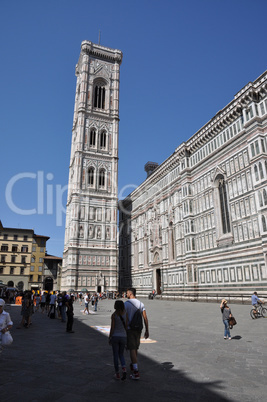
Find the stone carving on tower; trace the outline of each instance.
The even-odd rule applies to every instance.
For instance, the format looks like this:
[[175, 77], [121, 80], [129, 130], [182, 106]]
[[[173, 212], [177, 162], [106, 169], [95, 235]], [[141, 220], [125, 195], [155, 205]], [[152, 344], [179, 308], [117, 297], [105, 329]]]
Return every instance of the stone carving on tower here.
[[[81, 52], [76, 68], [77, 83], [76, 87], [69, 174], [65, 235], [62, 276], [62, 290], [79, 290], [86, 288], [91, 291], [117, 290], [117, 207], [118, 187], [117, 183], [118, 167], [119, 102], [119, 91], [120, 65], [122, 61], [122, 51], [105, 47], [85, 40], [81, 45]], [[96, 275], [100, 272], [105, 281], [95, 282]]]

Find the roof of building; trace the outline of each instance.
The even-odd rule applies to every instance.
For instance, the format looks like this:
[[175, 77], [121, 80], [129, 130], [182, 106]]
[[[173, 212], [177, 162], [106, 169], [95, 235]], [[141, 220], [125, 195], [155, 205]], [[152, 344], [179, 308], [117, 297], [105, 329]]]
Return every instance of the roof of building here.
[[51, 238], [47, 236], [34, 234], [34, 237], [43, 238], [47, 239], [48, 240]]
[[51, 259], [58, 260], [62, 260], [62, 257], [53, 256], [53, 255], [46, 254], [44, 258], [44, 259], [48, 259], [53, 260]]

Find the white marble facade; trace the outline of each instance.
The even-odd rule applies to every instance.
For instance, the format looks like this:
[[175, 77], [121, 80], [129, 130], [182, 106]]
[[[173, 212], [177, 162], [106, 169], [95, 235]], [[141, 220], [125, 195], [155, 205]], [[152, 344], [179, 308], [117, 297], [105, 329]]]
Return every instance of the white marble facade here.
[[139, 294], [147, 295], [154, 288], [164, 296], [175, 296], [185, 294], [195, 296], [210, 294], [249, 294], [256, 290], [261, 294], [267, 294], [267, 270], [266, 266], [267, 238], [267, 71], [257, 79], [240, 90], [231, 102], [186, 142], [177, 147], [174, 153], [164, 162], [136, 189], [120, 203], [119, 272], [119, 288], [123, 290], [130, 285], [136, 287]]
[[120, 65], [122, 61], [122, 51], [111, 49], [85, 40], [81, 45], [81, 51], [76, 70], [77, 80], [73, 123], [66, 217], [65, 242], [64, 248], [61, 289], [66, 290], [73, 289], [78, 291], [84, 288], [91, 292], [117, 289], [118, 285], [117, 233], [118, 161], [119, 105], [119, 85]]

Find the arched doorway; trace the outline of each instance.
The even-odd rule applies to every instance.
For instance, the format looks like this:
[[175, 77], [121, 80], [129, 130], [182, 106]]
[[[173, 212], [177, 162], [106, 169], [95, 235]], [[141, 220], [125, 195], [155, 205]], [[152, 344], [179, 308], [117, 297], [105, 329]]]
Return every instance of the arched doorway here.
[[160, 269], [156, 269], [156, 291], [158, 295], [161, 295], [162, 291], [161, 280], [161, 271]]
[[45, 277], [44, 286], [44, 290], [48, 291], [52, 291], [53, 289], [53, 278], [51, 277], [47, 277], [46, 279]]

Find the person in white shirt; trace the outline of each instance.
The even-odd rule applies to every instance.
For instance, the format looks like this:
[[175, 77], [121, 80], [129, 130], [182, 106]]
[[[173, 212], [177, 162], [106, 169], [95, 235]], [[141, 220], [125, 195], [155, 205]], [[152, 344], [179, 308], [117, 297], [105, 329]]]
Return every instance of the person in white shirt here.
[[85, 308], [84, 309], [83, 314], [86, 314], [86, 311], [88, 315], [89, 313], [89, 309], [88, 309], [90, 298], [88, 293], [86, 293], [84, 297]]
[[140, 345], [141, 331], [143, 330], [133, 329], [131, 326], [132, 321], [137, 310], [140, 310], [141, 315], [145, 324], [145, 339], [149, 338], [148, 320], [145, 308], [143, 303], [139, 301], [136, 297], [136, 288], [127, 288], [127, 296], [128, 300], [125, 303], [125, 309], [127, 313], [128, 318], [127, 337], [127, 348], [130, 352], [131, 363], [130, 367], [132, 371], [131, 379], [136, 380], [140, 380], [139, 370], [138, 372], [137, 353]]
[[0, 299], [0, 342], [2, 338], [2, 334], [4, 334], [12, 328], [13, 324], [12, 320], [11, 322], [10, 314], [5, 311], [4, 310], [5, 301], [2, 299]]

